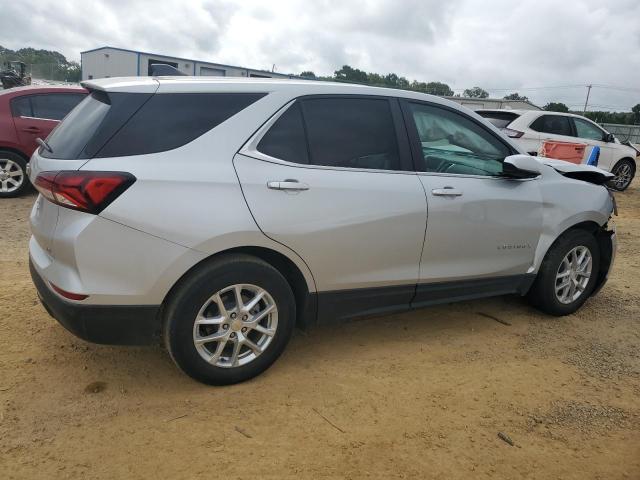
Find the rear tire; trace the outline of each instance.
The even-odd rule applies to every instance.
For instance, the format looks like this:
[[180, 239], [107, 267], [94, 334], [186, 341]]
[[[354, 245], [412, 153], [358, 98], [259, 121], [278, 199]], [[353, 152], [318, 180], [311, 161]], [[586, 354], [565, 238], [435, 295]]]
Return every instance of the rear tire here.
[[12, 152], [0, 150], [0, 198], [5, 198], [16, 197], [22, 194], [28, 189], [30, 184], [26, 172], [27, 161], [21, 156]]
[[[597, 242], [593, 235], [583, 230], [572, 230], [559, 237], [549, 250], [541, 266], [534, 283], [528, 294], [528, 300], [536, 308], [551, 315], [560, 316], [571, 314], [578, 310], [589, 297], [595, 286], [599, 270], [600, 254]], [[584, 253], [584, 259], [579, 261]]]
[[618, 191], [623, 191], [627, 189], [633, 180], [636, 170], [635, 162], [628, 159], [623, 159], [617, 163], [611, 171], [616, 177], [610, 181], [608, 185], [612, 188]]
[[225, 256], [200, 266], [181, 281], [167, 304], [164, 319], [164, 342], [173, 360], [186, 374], [203, 383], [214, 385], [224, 385], [242, 382], [260, 374], [273, 364], [284, 350], [292, 334], [295, 325], [296, 307], [292, 291], [288, 283], [279, 271], [261, 259], [246, 254], [234, 254]]

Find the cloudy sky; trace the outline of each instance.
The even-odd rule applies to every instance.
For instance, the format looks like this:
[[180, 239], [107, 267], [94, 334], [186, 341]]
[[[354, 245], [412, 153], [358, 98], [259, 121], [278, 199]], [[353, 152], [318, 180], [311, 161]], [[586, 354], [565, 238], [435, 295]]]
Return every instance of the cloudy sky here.
[[107, 45], [270, 70], [274, 64], [277, 72], [292, 73], [311, 70], [318, 74], [330, 74], [344, 64], [379, 73], [393, 72], [411, 79], [446, 82], [457, 92], [477, 84], [499, 97], [516, 90], [540, 105], [552, 100], [563, 101], [575, 109], [585, 102], [586, 84], [594, 84], [590, 102], [594, 109], [626, 110], [640, 102], [640, 0], [236, 0], [0, 0], [1, 24], [0, 45], [14, 49], [27, 46], [61, 51], [68, 59], [79, 60], [81, 51]]

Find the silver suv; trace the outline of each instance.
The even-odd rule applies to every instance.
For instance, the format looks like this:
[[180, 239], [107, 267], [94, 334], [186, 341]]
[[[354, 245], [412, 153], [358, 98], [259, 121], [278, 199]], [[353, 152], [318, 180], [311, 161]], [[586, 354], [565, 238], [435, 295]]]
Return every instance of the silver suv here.
[[526, 295], [534, 306], [553, 315], [571, 314], [605, 283], [615, 252], [615, 234], [609, 221], [615, 203], [604, 185], [612, 175], [598, 169], [528, 156], [490, 123], [465, 108], [441, 98], [405, 91], [321, 82], [168, 77], [100, 80], [83, 83], [90, 93], [47, 138], [31, 160], [31, 180], [40, 192], [31, 215], [30, 263], [33, 280], [48, 312], [76, 336], [98, 343], [139, 344], [162, 339], [177, 365], [197, 380], [217, 385], [243, 381], [266, 370], [284, 350], [295, 326], [412, 309], [438, 303], [506, 294]]

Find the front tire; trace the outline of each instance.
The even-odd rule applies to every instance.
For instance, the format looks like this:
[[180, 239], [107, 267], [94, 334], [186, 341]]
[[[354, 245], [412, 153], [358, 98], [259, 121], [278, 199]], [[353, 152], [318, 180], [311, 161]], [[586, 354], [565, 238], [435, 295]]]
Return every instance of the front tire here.
[[199, 267], [182, 280], [166, 306], [164, 322], [164, 342], [173, 360], [188, 375], [201, 382], [214, 385], [224, 385], [242, 382], [260, 374], [273, 364], [284, 350], [292, 334], [295, 325], [296, 309], [293, 293], [286, 279], [271, 265], [258, 258], [242, 254], [234, 254], [222, 257]]
[[599, 247], [594, 236], [583, 230], [572, 230], [559, 237], [549, 250], [541, 266], [535, 281], [528, 294], [528, 299], [533, 306], [546, 313], [556, 316], [568, 315], [578, 310], [585, 302], [593, 291], [598, 276], [600, 259]]
[[609, 182], [610, 187], [618, 191], [623, 191], [627, 189], [633, 180], [636, 170], [635, 162], [628, 159], [623, 159], [617, 163], [611, 171], [616, 177]]
[[7, 151], [0, 151], [0, 198], [16, 197], [22, 194], [29, 186], [29, 181], [26, 172], [27, 161], [22, 157], [15, 153]]

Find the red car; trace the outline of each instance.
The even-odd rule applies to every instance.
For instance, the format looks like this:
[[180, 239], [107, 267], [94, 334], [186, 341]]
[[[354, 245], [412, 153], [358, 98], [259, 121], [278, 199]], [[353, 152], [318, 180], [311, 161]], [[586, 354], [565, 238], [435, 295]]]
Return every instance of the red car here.
[[32, 154], [37, 147], [36, 138], [45, 139], [53, 129], [89, 92], [80, 87], [66, 86], [61, 87], [51, 86], [44, 87], [34, 86], [26, 86], [0, 91], [0, 197], [10, 197], [17, 196], [25, 190], [29, 184], [26, 172], [26, 166]]

